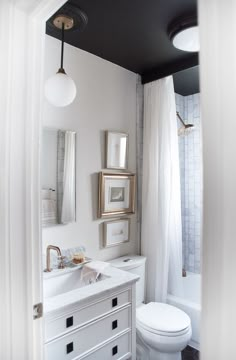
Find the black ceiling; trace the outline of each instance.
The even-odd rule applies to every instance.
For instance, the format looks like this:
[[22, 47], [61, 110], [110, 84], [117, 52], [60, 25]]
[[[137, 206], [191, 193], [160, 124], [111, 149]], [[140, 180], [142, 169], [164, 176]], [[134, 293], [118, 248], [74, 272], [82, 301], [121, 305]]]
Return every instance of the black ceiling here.
[[175, 92], [184, 96], [193, 95], [191, 94], [199, 93], [200, 91], [199, 78], [199, 66], [196, 66], [173, 74], [174, 86]]
[[[193, 15], [197, 16], [197, 0], [96, 0], [69, 0], [68, 4], [78, 7], [84, 11], [88, 17], [88, 24], [83, 32], [75, 31], [68, 31], [65, 35], [65, 41], [70, 44], [121, 66], [141, 75], [143, 83], [151, 81], [162, 77], [198, 65], [198, 55], [195, 53], [189, 53], [178, 50], [174, 48], [168, 37], [168, 27], [173, 20], [183, 16]], [[53, 31], [51, 27], [47, 24], [46, 33], [60, 39], [60, 33]], [[181, 83], [183, 88], [185, 82], [189, 83], [190, 73], [185, 75], [185, 80], [181, 80], [179, 74], [176, 81]], [[181, 90], [181, 86], [176, 87]]]

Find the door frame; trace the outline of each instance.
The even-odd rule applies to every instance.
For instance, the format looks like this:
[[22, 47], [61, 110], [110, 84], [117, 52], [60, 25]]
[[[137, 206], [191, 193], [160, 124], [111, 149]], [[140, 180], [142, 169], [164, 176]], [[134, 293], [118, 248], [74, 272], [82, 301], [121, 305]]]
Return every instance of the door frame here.
[[8, 360], [19, 359], [43, 360], [43, 319], [33, 320], [33, 305], [43, 301], [42, 286], [42, 257], [41, 252], [42, 246], [41, 225], [40, 176], [40, 139], [42, 123], [44, 76], [45, 22], [53, 14], [64, 4], [67, 0], [2, 0], [0, 6], [0, 42], [3, 56], [0, 57], [0, 90], [1, 94], [0, 101], [1, 112], [0, 127], [1, 136], [0, 149], [0, 237], [1, 241], [0, 262], [1, 322], [0, 358]]
[[[66, 0], [0, 0], [0, 43], [1, 47], [0, 66], [0, 135], [0, 287], [1, 300], [0, 313], [0, 358], [7, 360], [43, 360], [43, 319], [33, 321], [33, 305], [42, 301], [41, 229], [40, 222], [40, 137], [42, 124], [43, 83], [44, 75], [45, 22]], [[202, 317], [203, 340], [202, 351], [202, 359], [208, 359], [214, 351], [215, 359], [222, 359], [220, 351], [227, 357], [233, 345], [232, 337], [234, 333], [229, 325], [233, 326], [231, 308], [235, 309], [233, 302], [236, 295], [232, 296], [232, 284], [229, 280], [235, 268], [235, 219], [233, 219], [235, 184], [228, 180], [234, 179], [231, 174], [232, 164], [226, 167], [235, 147], [234, 130], [234, 101], [229, 102], [227, 94], [233, 92], [232, 76], [227, 71], [235, 67], [234, 58], [229, 50], [235, 55], [235, 48], [231, 40], [233, 19], [236, 9], [234, 2], [230, 1], [227, 9], [221, 1], [199, 0], [199, 14], [202, 51], [200, 55], [201, 66], [202, 112], [205, 124], [203, 128], [205, 143], [210, 139], [210, 151], [205, 150], [206, 159], [204, 161], [205, 168], [204, 183], [204, 206], [203, 279], [203, 313], [207, 315]], [[223, 69], [223, 74], [215, 86], [216, 74]], [[217, 319], [221, 319], [220, 327], [221, 331], [217, 333], [219, 339], [212, 335], [220, 328]], [[212, 137], [212, 128], [217, 128], [217, 136]], [[212, 63], [212, 53], [219, 62]], [[222, 132], [222, 118], [224, 114], [224, 127]], [[222, 96], [222, 88], [228, 90]], [[220, 99], [220, 103], [216, 105], [215, 99]]]

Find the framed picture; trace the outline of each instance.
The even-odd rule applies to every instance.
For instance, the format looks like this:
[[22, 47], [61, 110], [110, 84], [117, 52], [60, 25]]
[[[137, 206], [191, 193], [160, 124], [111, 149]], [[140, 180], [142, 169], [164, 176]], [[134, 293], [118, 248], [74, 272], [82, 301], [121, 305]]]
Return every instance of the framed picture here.
[[135, 184], [136, 178], [135, 174], [129, 173], [118, 173], [101, 172], [99, 175], [99, 200], [98, 217], [102, 218], [109, 217], [116, 215], [127, 214], [133, 214], [135, 211]]
[[117, 132], [113, 131], [106, 131], [106, 168], [111, 169], [127, 169], [128, 167], [128, 134], [126, 133]]
[[130, 233], [130, 221], [129, 217], [124, 219], [114, 220], [112, 221], [104, 222], [104, 247], [109, 247], [124, 243], [129, 241]]

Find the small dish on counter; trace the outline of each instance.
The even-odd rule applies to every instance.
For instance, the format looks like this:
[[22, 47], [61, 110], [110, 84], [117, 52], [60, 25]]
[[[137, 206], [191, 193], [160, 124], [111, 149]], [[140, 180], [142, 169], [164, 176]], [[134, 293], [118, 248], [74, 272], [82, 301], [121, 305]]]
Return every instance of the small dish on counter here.
[[92, 259], [87, 257], [85, 257], [85, 260], [83, 262], [77, 263], [74, 262], [72, 258], [66, 265], [68, 267], [73, 267], [80, 268], [84, 266], [86, 264], [92, 261]]

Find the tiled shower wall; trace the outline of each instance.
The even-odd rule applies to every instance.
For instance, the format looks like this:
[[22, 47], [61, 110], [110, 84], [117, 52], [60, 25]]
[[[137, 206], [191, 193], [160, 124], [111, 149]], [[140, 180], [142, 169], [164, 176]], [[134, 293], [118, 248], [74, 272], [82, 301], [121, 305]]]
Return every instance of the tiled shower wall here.
[[[200, 273], [200, 253], [202, 222], [202, 140], [201, 131], [200, 108], [200, 95], [196, 94], [188, 96], [182, 96], [176, 93], [176, 109], [186, 123], [194, 124], [194, 130], [186, 135], [179, 136], [180, 173], [181, 177], [181, 197], [182, 219], [183, 254], [183, 266], [186, 270], [197, 273]], [[178, 120], [178, 126], [180, 127], [183, 125]]]

